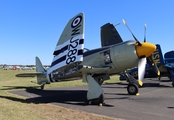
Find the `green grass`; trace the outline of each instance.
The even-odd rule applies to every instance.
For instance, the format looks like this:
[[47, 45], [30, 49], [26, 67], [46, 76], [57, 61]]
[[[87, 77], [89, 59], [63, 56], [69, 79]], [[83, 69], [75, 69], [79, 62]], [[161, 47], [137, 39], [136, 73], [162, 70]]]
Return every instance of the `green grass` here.
[[[16, 74], [24, 72], [30, 72], [32, 71], [5, 70], [1, 70], [0, 68], [0, 119], [7, 120], [75, 120], [79, 119], [84, 120], [93, 120], [91, 119], [100, 120], [112, 120], [112, 118], [105, 117], [80, 111], [73, 110], [60, 107], [51, 105], [52, 104], [37, 104], [27, 101], [24, 97], [12, 94], [7, 91], [12, 90], [14, 90], [30, 88], [35, 88], [40, 87], [39, 85], [31, 83], [30, 81], [36, 81], [36, 77], [30, 78], [19, 78], [15, 77]], [[45, 86], [45, 88], [50, 88], [68, 86], [78, 86], [87, 85], [87, 84], [82, 82], [82, 80], [75, 80], [77, 81], [60, 82], [52, 83]], [[110, 83], [118, 81], [118, 76], [114, 76], [110, 78], [112, 79], [105, 82]]]

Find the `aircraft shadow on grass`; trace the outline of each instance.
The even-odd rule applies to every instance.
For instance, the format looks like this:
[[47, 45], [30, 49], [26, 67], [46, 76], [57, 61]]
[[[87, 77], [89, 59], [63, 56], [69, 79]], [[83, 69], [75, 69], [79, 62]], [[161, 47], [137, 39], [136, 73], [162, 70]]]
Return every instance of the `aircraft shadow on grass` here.
[[32, 86], [28, 87], [30, 86], [2, 86], [5, 88], [0, 89], [1, 90], [13, 90], [26, 89], [39, 89], [40, 87], [41, 86], [36, 86], [30, 87]]
[[[25, 91], [21, 90], [17, 91], [10, 91], [10, 93], [11, 93], [26, 97], [27, 99], [24, 100], [24, 99], [8, 96], [4, 96], [0, 95], [0, 98], [3, 98], [8, 99], [14, 101], [25, 103], [33, 103], [37, 104], [44, 103], [60, 103], [76, 105], [87, 106], [88, 104], [87, 100], [86, 99], [87, 91], [85, 90], [42, 90], [34, 88], [26, 88], [26, 90]], [[110, 107], [114, 107], [114, 106], [107, 104], [104, 103], [103, 106]], [[19, 86], [18, 86], [17, 88], [23, 88]], [[32, 97], [32, 98], [30, 97], [31, 95]], [[13, 85], [12, 87], [14, 88]], [[9, 85], [8, 87], [10, 87]], [[27, 95], [29, 96], [26, 96]]]
[[[42, 90], [37, 88], [39, 87], [35, 86], [33, 87], [19, 86], [2, 86], [6, 88], [4, 88], [0, 90], [10, 90], [9, 92], [15, 94], [26, 97], [28, 99], [23, 99], [15, 97], [5, 96], [0, 95], [0, 98], [3, 98], [8, 99], [14, 101], [25, 103], [33, 103], [37, 104], [42, 103], [61, 103], [68, 104], [85, 106], [88, 105], [86, 100], [87, 90], [54, 90], [46, 89]], [[112, 99], [129, 99], [131, 96], [125, 93], [120, 93], [116, 92], [112, 93], [106, 92], [103, 94], [108, 95], [112, 95], [105, 99], [107, 100]], [[119, 83], [110, 84], [102, 85], [102, 87], [106, 88], [110, 88], [116, 91], [118, 90], [113, 86], [108, 86], [111, 85], [121, 85], [120, 89], [125, 88], [126, 83], [119, 82]], [[152, 83], [144, 83], [144, 87], [155, 87], [162, 88], [166, 87], [170, 88], [172, 86], [166, 85], [159, 85], [159, 83], [155, 83], [151, 82]], [[114, 106], [106, 104], [103, 104], [103, 106], [111, 107], [115, 107]], [[17, 88], [18, 90], [19, 91], [10, 91], [12, 90], [16, 90]], [[24, 90], [20, 90], [18, 89], [26, 89]], [[23, 92], [20, 92], [21, 91]]]

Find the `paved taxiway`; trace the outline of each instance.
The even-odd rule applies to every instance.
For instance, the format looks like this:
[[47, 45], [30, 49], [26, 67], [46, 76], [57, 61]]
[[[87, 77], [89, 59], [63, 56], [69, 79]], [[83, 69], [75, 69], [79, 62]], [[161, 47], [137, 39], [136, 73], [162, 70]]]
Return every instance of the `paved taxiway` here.
[[172, 86], [171, 88], [171, 83], [166, 79], [166, 80], [163, 79], [159, 86], [159, 81], [157, 79], [149, 80], [145, 80], [145, 86], [139, 89], [140, 96], [135, 96], [127, 95], [127, 91], [126, 88], [127, 84], [126, 82], [122, 82], [111, 84], [102, 85], [103, 88], [105, 93], [105, 103], [102, 107], [94, 105], [88, 105], [85, 103], [87, 90], [88, 88], [87, 86], [73, 87], [62, 87], [58, 88], [41, 90], [37, 89], [30, 89], [14, 91], [10, 91], [11, 93], [20, 95], [26, 97], [28, 101], [30, 101], [37, 104], [38, 103], [47, 103], [56, 105], [72, 109], [82, 110], [87, 112], [99, 114], [111, 117], [126, 119], [131, 120], [173, 120], [174, 118], [174, 89]]

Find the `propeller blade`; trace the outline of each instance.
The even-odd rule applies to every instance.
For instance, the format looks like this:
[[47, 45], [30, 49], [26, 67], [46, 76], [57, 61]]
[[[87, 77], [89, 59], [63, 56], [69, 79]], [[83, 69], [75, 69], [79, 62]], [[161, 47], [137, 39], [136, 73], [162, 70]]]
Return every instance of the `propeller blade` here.
[[160, 76], [160, 72], [156, 64], [152, 58], [152, 56], [149, 56], [147, 59], [147, 61], [150, 66], [157, 75]]
[[147, 26], [148, 25], [144, 24], [144, 42], [146, 42], [146, 30]]
[[128, 26], [125, 20], [123, 18], [122, 21], [128, 29], [132, 35], [135, 40], [138, 44], [139, 45], [141, 46], [142, 45], [134, 35]]
[[138, 82], [141, 87], [143, 84], [144, 77], [145, 71], [146, 61], [146, 57], [142, 57], [144, 58], [140, 58], [138, 62]]
[[117, 26], [121, 23], [119, 23], [113, 26]]

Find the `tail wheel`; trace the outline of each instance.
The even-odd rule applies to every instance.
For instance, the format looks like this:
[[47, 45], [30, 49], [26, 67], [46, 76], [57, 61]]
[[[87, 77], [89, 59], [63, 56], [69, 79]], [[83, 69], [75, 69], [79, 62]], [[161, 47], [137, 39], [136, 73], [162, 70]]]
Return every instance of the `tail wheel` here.
[[139, 91], [138, 86], [136, 84], [132, 83], [128, 85], [127, 90], [130, 95], [136, 95]]

